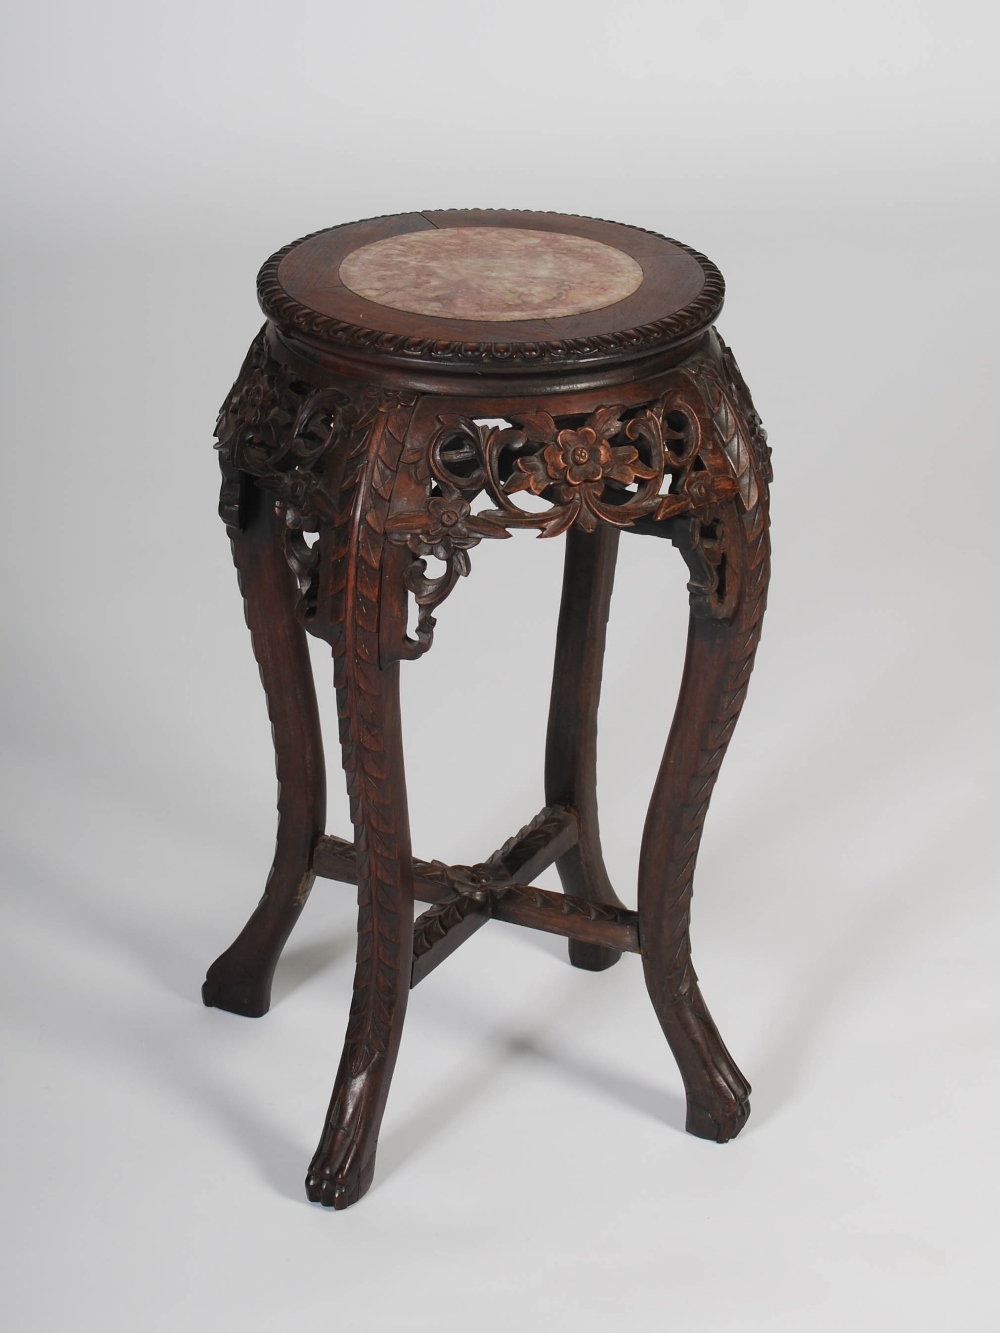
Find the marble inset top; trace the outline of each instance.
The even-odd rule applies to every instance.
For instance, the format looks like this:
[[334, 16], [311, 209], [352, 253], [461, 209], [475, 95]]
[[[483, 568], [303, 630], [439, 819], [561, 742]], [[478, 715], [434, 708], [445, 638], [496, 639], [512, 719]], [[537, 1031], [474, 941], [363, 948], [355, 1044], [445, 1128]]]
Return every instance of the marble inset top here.
[[340, 280], [349, 290], [366, 299], [397, 310], [435, 317], [498, 322], [559, 318], [599, 310], [625, 299], [637, 290], [643, 280], [643, 269], [631, 256], [611, 246], [579, 235], [527, 229], [472, 226], [423, 230], [389, 237], [362, 247], [348, 255], [339, 268]]

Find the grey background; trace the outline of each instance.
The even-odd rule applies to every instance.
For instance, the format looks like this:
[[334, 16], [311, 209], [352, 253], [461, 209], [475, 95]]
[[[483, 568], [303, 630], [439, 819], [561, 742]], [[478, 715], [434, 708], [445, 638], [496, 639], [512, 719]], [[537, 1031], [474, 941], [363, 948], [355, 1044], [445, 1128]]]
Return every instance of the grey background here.
[[[4, 1326], [18, 1330], [557, 1329], [840, 1330], [995, 1330], [997, 1022], [995, 823], [997, 146], [996, 7], [973, 3], [447, 3], [16, 3], [6, 10], [4, 511], [3, 1200]], [[201, 976], [257, 900], [273, 845], [273, 774], [266, 719], [215, 501], [214, 414], [257, 327], [253, 274], [271, 250], [316, 227], [385, 212], [451, 205], [547, 208], [613, 217], [674, 235], [708, 252], [730, 283], [720, 328], [738, 356], [775, 445], [774, 585], [755, 677], [708, 823], [695, 897], [694, 955], [712, 1011], [756, 1090], [748, 1129], [725, 1149], [684, 1136], [681, 1085], [631, 959], [599, 977], [571, 971], [559, 942], [494, 924], [413, 994], [373, 1191], [357, 1209], [335, 1216], [306, 1203], [301, 1187], [339, 1057], [353, 968], [352, 891], [321, 882], [280, 966], [272, 1014], [256, 1023], [199, 1006]], [[445, 606], [433, 654], [403, 673], [414, 844], [424, 856], [479, 858], [541, 805], [541, 754], [561, 547], [525, 536], [473, 552], [473, 574]], [[685, 631], [684, 566], [664, 544], [623, 541], [601, 733], [603, 823], [612, 877], [631, 900], [643, 810], [669, 722]], [[348, 829], [336, 753], [331, 754], [331, 830]]]

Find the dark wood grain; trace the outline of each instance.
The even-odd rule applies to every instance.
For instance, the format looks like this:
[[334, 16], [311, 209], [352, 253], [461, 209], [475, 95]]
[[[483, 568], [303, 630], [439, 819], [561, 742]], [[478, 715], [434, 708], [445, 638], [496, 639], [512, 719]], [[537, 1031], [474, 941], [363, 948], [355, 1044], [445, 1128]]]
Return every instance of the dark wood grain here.
[[[565, 892], [601, 904], [624, 907], [609, 880], [600, 843], [597, 797], [597, 730], [604, 652], [620, 530], [616, 527], [600, 526], [592, 534], [576, 526], [567, 533], [562, 595], [558, 625], [545, 757], [545, 790], [547, 802], [576, 810], [582, 836], [558, 861], [557, 867]], [[568, 945], [571, 964], [586, 970], [600, 971], [619, 961], [620, 953], [575, 939]]]
[[262, 1016], [269, 1008], [272, 979], [278, 959], [313, 885], [313, 853], [324, 828], [326, 812], [325, 770], [316, 697], [305, 634], [295, 616], [295, 586], [279, 542], [283, 524], [271, 501], [232, 466], [227, 449], [222, 451], [224, 509], [233, 522], [228, 527], [246, 614], [272, 726], [278, 784], [278, 827], [274, 860], [260, 901], [237, 940], [210, 966], [202, 991], [204, 1004], [248, 1016]]
[[724, 1142], [737, 1134], [748, 1116], [750, 1086], [728, 1052], [704, 1002], [691, 961], [690, 910], [694, 871], [706, 813], [718, 773], [745, 699], [761, 627], [769, 577], [768, 496], [769, 469], [758, 421], [729, 355], [718, 345], [715, 357], [690, 368], [711, 446], [732, 459], [741, 486], [737, 498], [690, 522], [686, 538], [677, 538], [690, 570], [691, 613], [686, 661], [673, 723], [648, 812], [640, 855], [639, 908], [646, 982], [656, 1012], [679, 1065], [687, 1092], [687, 1129], [698, 1136]]
[[501, 871], [508, 878], [518, 885], [526, 885], [551, 865], [556, 862], [578, 842], [580, 835], [580, 823], [575, 810], [557, 802], [549, 802], [533, 819], [489, 857], [486, 864]]
[[[489, 861], [473, 866], [454, 866], [413, 858], [414, 897], [419, 901], [437, 904], [449, 901], [456, 891], [477, 892], [485, 889], [496, 894], [490, 914], [496, 919], [566, 937], [571, 940], [613, 949], [640, 952], [637, 913], [621, 906], [609, 906], [532, 886], [527, 875], [517, 879], [508, 875], [502, 862]], [[313, 866], [317, 876], [357, 884], [356, 854], [353, 843], [334, 836], [324, 836], [317, 845]]]
[[[607, 360], [626, 361], [681, 342], [708, 327], [720, 311], [725, 291], [721, 274], [706, 257], [680, 243], [641, 229], [592, 218], [528, 211], [457, 210], [377, 218], [312, 234], [274, 254], [258, 275], [258, 295], [264, 312], [279, 328], [315, 342], [344, 346], [365, 357], [376, 349], [380, 362], [395, 357], [447, 366], [454, 374], [477, 372], [485, 363], [516, 363], [529, 370], [566, 361]], [[345, 287], [338, 277], [340, 264], [352, 251], [393, 235], [441, 227], [481, 226], [556, 231], [600, 241], [633, 256], [643, 269], [644, 280], [634, 295], [603, 309], [554, 319], [492, 323], [415, 315], [367, 300]]]
[[477, 891], [451, 894], [420, 915], [414, 923], [414, 942], [410, 984], [412, 989], [491, 918], [491, 897], [485, 890]]
[[399, 708], [398, 661], [383, 667], [379, 659], [378, 621], [385, 517], [414, 402], [413, 398], [368, 387], [355, 423], [338, 444], [344, 455], [330, 540], [322, 545], [318, 617], [330, 627], [342, 751], [355, 834], [359, 910], [356, 972], [344, 1050], [321, 1139], [306, 1176], [308, 1198], [339, 1210], [357, 1201], [372, 1184], [378, 1134], [401, 1036], [412, 967], [413, 915], [412, 869]]
[[[323, 1132], [307, 1178], [308, 1197], [332, 1208], [347, 1208], [368, 1190], [409, 991], [491, 919], [563, 936], [576, 966], [600, 971], [628, 952], [641, 954], [649, 996], [685, 1081], [690, 1132], [723, 1142], [738, 1133], [748, 1114], [749, 1086], [727, 1050], [702, 998], [691, 962], [690, 915], [694, 870], [709, 800], [746, 694], [760, 631], [769, 571], [767, 524], [771, 450], [733, 356], [709, 326], [722, 301], [721, 276], [694, 251], [637, 229], [560, 215], [468, 212], [407, 214], [329, 230], [277, 253], [261, 273], [261, 297], [270, 322], [254, 342], [217, 425], [224, 478], [220, 509], [229, 529], [273, 726], [280, 789], [277, 849], [264, 897], [237, 941], [209, 970], [204, 1002], [245, 1014], [265, 1013], [274, 966], [316, 874], [358, 885], [358, 952], [346, 1040]], [[474, 866], [413, 859], [410, 847], [399, 698], [399, 664], [429, 652], [440, 607], [451, 597], [457, 614], [477, 545], [525, 529], [567, 541], [546, 747], [544, 809], [501, 847]], [[435, 227], [483, 225], [558, 230], [616, 245], [641, 260], [645, 277], [633, 301], [529, 331], [409, 316], [405, 329], [346, 305], [338, 258], [373, 240]], [[638, 911], [625, 908], [609, 882], [601, 851], [597, 806], [597, 719], [607, 623], [619, 534], [623, 531], [669, 538], [686, 563], [691, 610], [687, 656], [675, 716], [648, 812], [639, 858]], [[323, 760], [305, 630], [331, 645], [354, 840], [323, 834]], [[486, 761], [459, 748], [438, 785], [444, 811], [449, 787]], [[555, 862], [565, 891], [557, 894], [531, 882]], [[517, 633], [507, 612], [497, 634]], [[432, 905], [413, 922], [414, 899]]]
[[493, 915], [495, 919], [566, 937], [572, 941], [612, 952], [641, 952], [637, 913], [626, 908], [595, 903], [583, 898], [530, 886], [515, 886], [498, 898], [493, 907]]

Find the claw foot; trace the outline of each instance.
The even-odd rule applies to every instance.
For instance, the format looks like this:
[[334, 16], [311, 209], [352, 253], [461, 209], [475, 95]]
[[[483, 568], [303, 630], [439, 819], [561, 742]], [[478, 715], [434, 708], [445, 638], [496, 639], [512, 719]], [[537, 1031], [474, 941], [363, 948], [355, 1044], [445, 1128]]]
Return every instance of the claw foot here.
[[323, 1136], [307, 1173], [305, 1184], [307, 1197], [313, 1202], [339, 1211], [357, 1202], [370, 1188], [374, 1175], [377, 1138], [385, 1098], [380, 1096], [383, 1070], [380, 1062], [353, 1078], [338, 1079]]
[[311, 1201], [336, 1210], [343, 1210], [355, 1203], [367, 1192], [373, 1180], [375, 1164], [373, 1160], [357, 1174], [345, 1176], [336, 1172], [333, 1167], [318, 1167], [314, 1161], [305, 1180], [307, 1198]]
[[695, 984], [685, 995], [676, 997], [661, 1019], [683, 1077], [687, 1094], [686, 1131], [695, 1136], [721, 1143], [727, 1142], [738, 1134], [748, 1120], [750, 1086], [730, 1056]]

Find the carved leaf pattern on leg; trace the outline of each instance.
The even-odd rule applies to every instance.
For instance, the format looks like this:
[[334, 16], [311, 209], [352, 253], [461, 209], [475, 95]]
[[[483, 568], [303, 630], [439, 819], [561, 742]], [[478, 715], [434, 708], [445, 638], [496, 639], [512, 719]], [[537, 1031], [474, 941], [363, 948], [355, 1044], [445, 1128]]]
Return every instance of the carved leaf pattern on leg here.
[[640, 882], [640, 914], [647, 982], [659, 1017], [677, 1057], [688, 1091], [688, 1130], [722, 1142], [738, 1133], [749, 1112], [749, 1086], [724, 1047], [700, 993], [691, 960], [689, 927], [693, 877], [705, 818], [719, 770], [745, 699], [765, 608], [769, 570], [767, 510], [769, 473], [760, 443], [759, 422], [747, 396], [742, 397], [720, 348], [719, 355], [688, 363], [685, 370], [711, 424], [715, 443], [739, 477], [739, 493], [730, 502], [694, 519], [685, 558], [695, 572], [699, 551], [705, 565], [712, 564], [711, 581], [692, 580], [690, 642], [681, 696], [647, 822]]
[[[715, 424], [719, 446], [731, 460], [740, 480], [739, 499], [731, 503], [727, 526], [726, 559], [741, 566], [737, 602], [734, 611], [724, 689], [689, 786], [681, 827], [668, 874], [674, 886], [667, 914], [674, 923], [675, 952], [671, 978], [677, 994], [684, 993], [696, 979], [690, 962], [689, 923], [692, 880], [705, 817], [722, 761], [744, 704], [762, 627], [770, 570], [770, 550], [768, 528], [768, 473], [764, 472], [758, 452], [752, 448], [740, 421], [744, 414], [736, 405], [737, 392], [723, 359], [721, 372], [711, 363], [703, 363], [694, 377]], [[697, 589], [691, 596], [692, 615], [714, 614]], [[745, 417], [755, 416], [751, 403]]]
[[[339, 389], [311, 386], [273, 358], [262, 332], [220, 416], [218, 432], [224, 483], [220, 512], [238, 530], [246, 507], [248, 478], [273, 492], [286, 525], [282, 548], [299, 584], [302, 621], [312, 620], [321, 593], [323, 614], [307, 627], [329, 639], [333, 649], [341, 742], [356, 839], [359, 916], [357, 967], [343, 1061], [326, 1129], [311, 1174], [310, 1196], [345, 1207], [370, 1184], [377, 1130], [399, 1033], [402, 950], [412, 962], [409, 913], [401, 910], [410, 857], [404, 795], [387, 751], [386, 663], [430, 647], [434, 608], [469, 570], [469, 551], [483, 539], [504, 538], [521, 527], [552, 537], [570, 528], [667, 526], [691, 568], [691, 608], [695, 621], [718, 629], [712, 667], [721, 688], [676, 788], [684, 793], [661, 880], [668, 887], [657, 908], [657, 951], [667, 953], [661, 981], [685, 1015], [716, 1035], [713, 1056], [701, 1064], [723, 1078], [737, 1104], [749, 1089], [724, 1050], [699, 993], [690, 957], [689, 926], [691, 887], [702, 827], [718, 771], [743, 704], [760, 630], [768, 577], [767, 499], [770, 465], [765, 433], [729, 349], [712, 334], [707, 347], [655, 383], [656, 399], [627, 407], [609, 402], [570, 418], [539, 411], [512, 413], [512, 425], [500, 427], [442, 414], [429, 434], [416, 430], [409, 451], [405, 444], [419, 395], [371, 388], [353, 402]], [[427, 880], [440, 881], [445, 901], [421, 920], [417, 956], [427, 958], [477, 909], [545, 929], [553, 929], [558, 902], [566, 934], [583, 939], [588, 921], [601, 941], [620, 930], [619, 947], [640, 947], [635, 913], [522, 886], [495, 858], [479, 867], [427, 866]], [[386, 571], [414, 594], [420, 608], [416, 640], [394, 656], [380, 652], [380, 615]], [[706, 1121], [721, 1138], [738, 1131], [741, 1111]], [[496, 508], [473, 513], [473, 501], [484, 490]], [[426, 576], [429, 557], [446, 564], [440, 579]], [[528, 493], [545, 508], [521, 507]], [[406, 497], [406, 508], [393, 509], [393, 494]], [[408, 472], [405, 486], [395, 489], [401, 467]], [[322, 534], [318, 545], [305, 540], [310, 531]]]
[[357, 850], [359, 910], [357, 968], [346, 1042], [349, 1073], [355, 1077], [388, 1047], [398, 983], [398, 955], [401, 941], [400, 890], [400, 856], [383, 727], [378, 635], [380, 582], [385, 521], [408, 425], [416, 400], [416, 395], [368, 390], [358, 419], [346, 443], [346, 455], [332, 534], [331, 564], [331, 634], [341, 742]]

